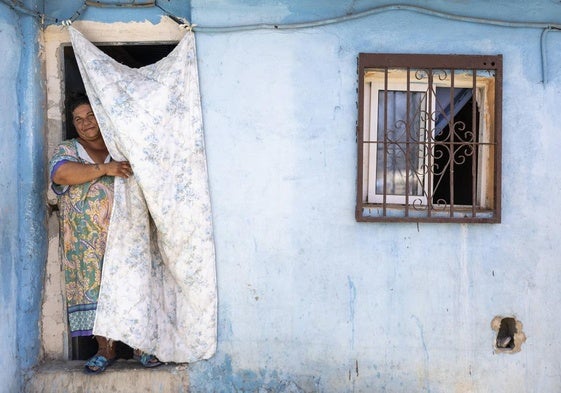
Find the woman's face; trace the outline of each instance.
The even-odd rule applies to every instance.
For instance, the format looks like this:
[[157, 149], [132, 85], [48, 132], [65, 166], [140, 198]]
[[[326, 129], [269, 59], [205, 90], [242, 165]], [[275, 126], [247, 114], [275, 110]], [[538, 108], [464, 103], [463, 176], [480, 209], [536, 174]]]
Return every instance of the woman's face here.
[[75, 108], [72, 114], [73, 116], [73, 124], [80, 138], [87, 141], [92, 141], [101, 138], [101, 135], [97, 121], [90, 105], [88, 104], [83, 104]]

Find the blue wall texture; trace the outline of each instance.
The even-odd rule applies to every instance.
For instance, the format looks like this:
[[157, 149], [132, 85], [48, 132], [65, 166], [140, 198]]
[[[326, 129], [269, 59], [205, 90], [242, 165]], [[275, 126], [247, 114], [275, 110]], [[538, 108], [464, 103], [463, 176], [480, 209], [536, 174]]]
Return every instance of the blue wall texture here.
[[18, 242], [18, 175], [17, 171], [19, 123], [17, 90], [18, 73], [20, 62], [22, 42], [21, 34], [17, 25], [17, 15], [4, 6], [0, 4], [0, 56], [2, 60], [0, 64], [0, 101], [5, 109], [0, 112], [0, 133], [3, 141], [0, 145], [0, 205], [0, 303], [2, 308], [3, 320], [0, 324], [0, 348], [5, 355], [0, 357], [0, 378], [3, 382], [2, 392], [17, 391], [21, 374], [16, 360], [18, 352], [16, 330], [18, 281], [17, 276], [20, 268]]
[[[39, 21], [29, 16], [18, 15], [1, 3], [0, 8], [0, 18], [2, 26], [0, 30], [2, 63], [1, 68], [2, 90], [0, 94], [3, 109], [0, 118], [3, 142], [0, 153], [0, 169], [2, 176], [0, 183], [1, 241], [0, 246], [1, 276], [0, 281], [3, 313], [6, 317], [0, 329], [0, 346], [5, 354], [0, 361], [0, 378], [3, 382], [1, 389], [14, 392], [19, 390], [24, 372], [36, 363], [39, 352], [39, 321], [43, 271], [46, 256], [45, 185], [44, 167], [45, 157], [43, 127], [44, 116], [41, 65], [39, 53], [38, 31]], [[31, 9], [38, 5], [28, 0], [25, 5]]]
[[[196, 38], [214, 219], [219, 293], [219, 344], [215, 358], [189, 366], [193, 392], [420, 392], [560, 392], [560, 360], [554, 343], [561, 320], [556, 308], [561, 297], [558, 225], [561, 213], [556, 194], [561, 185], [561, 161], [559, 137], [561, 85], [561, 32], [542, 33], [547, 24], [561, 24], [561, 4], [553, 1], [404, 1], [400, 4], [429, 8], [392, 7], [380, 12], [364, 12], [391, 1], [327, 1], [193, 0], [188, 4], [177, 2], [158, 2], [178, 16], [186, 16], [201, 27]], [[356, 172], [357, 58], [358, 52], [488, 54], [504, 55], [502, 223], [494, 225], [444, 224], [367, 224], [354, 221]], [[22, 19], [0, 3], [2, 78], [1, 100], [18, 111], [1, 111], [0, 167], [8, 176], [0, 180], [1, 287], [2, 305], [7, 311], [7, 324], [0, 325], [0, 349], [23, 358], [17, 366], [1, 357], [0, 378], [18, 387], [21, 374], [37, 360], [36, 329], [25, 331], [22, 326], [36, 326], [40, 291], [37, 284], [45, 249], [43, 229], [44, 214], [38, 204], [44, 185], [40, 99], [30, 80], [36, 71], [35, 45], [27, 46], [33, 26], [18, 23]], [[498, 315], [518, 318], [528, 339], [517, 354], [496, 353], [491, 321]], [[88, 9], [81, 18], [101, 22], [159, 20], [160, 10]], [[363, 12], [362, 17], [316, 27], [286, 30], [262, 29], [211, 32], [207, 27], [268, 23], [284, 25], [352, 15]], [[69, 18], [82, 2], [45, 1], [45, 13], [60, 18]], [[468, 16], [500, 20], [508, 23], [479, 23]]]

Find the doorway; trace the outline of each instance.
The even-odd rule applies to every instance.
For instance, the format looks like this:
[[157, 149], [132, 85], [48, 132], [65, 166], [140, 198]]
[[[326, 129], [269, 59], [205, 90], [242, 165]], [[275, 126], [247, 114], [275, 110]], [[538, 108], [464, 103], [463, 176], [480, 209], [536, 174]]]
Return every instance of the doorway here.
[[[99, 49], [120, 63], [132, 68], [139, 68], [156, 62], [165, 57], [175, 48], [176, 44], [142, 44], [96, 45]], [[66, 97], [85, 92], [84, 84], [80, 74], [78, 66], [72, 46], [67, 45], [63, 47], [64, 85], [64, 93], [63, 102], [66, 102]], [[70, 347], [71, 360], [87, 360], [96, 353], [98, 348], [96, 340], [91, 336], [80, 336], [71, 338]], [[65, 107], [63, 118], [63, 139], [68, 139], [78, 137], [72, 123], [72, 115]], [[132, 358], [132, 349], [126, 345], [118, 342], [116, 348], [118, 357], [127, 359]]]

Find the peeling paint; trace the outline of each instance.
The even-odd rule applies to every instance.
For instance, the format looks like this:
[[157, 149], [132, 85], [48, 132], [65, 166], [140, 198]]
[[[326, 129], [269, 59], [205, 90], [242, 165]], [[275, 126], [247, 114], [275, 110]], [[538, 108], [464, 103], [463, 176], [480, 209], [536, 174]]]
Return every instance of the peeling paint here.
[[233, 365], [232, 357], [228, 355], [222, 355], [218, 354], [211, 360], [196, 363], [191, 366], [190, 390], [200, 393], [227, 393], [238, 392], [275, 393], [303, 393], [320, 391], [320, 378], [312, 377], [305, 375], [292, 375], [270, 368], [263, 368], [258, 370], [236, 369]]

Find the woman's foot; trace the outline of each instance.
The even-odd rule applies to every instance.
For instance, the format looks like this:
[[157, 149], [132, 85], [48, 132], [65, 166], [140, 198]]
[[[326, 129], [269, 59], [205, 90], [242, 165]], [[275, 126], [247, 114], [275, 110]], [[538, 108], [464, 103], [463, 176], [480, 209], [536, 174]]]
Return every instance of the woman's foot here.
[[85, 365], [85, 369], [86, 373], [101, 373], [116, 360], [116, 351], [114, 343], [110, 340], [104, 337], [99, 336], [95, 336], [96, 340], [98, 343], [98, 349], [97, 353], [93, 357], [89, 359]]
[[115, 361], [114, 360], [110, 360], [105, 357], [101, 355], [96, 354], [86, 362], [85, 367], [85, 372], [91, 374], [97, 374], [102, 372]]
[[152, 368], [157, 367], [163, 364], [156, 356], [151, 354], [145, 353], [139, 350], [134, 350], [134, 359], [138, 361], [146, 368]]

